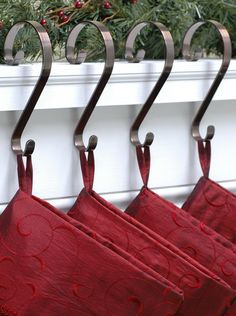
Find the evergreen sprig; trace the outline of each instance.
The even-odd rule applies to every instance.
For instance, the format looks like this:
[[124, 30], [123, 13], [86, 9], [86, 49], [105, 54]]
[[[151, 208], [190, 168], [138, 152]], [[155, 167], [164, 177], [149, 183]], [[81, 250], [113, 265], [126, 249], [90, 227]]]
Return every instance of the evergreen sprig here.
[[[193, 23], [201, 19], [214, 19], [224, 24], [230, 32], [233, 46], [233, 56], [236, 57], [236, 0], [195, 0], [191, 1], [185, 0], [111, 0], [107, 1], [101, 0], [83, 0], [75, 2], [72, 0], [35, 0], [0, 0], [0, 57], [2, 62], [4, 40], [8, 30], [15, 22], [25, 20], [35, 20], [43, 24], [48, 32], [51, 40], [55, 59], [60, 59], [64, 58], [65, 52], [65, 43], [70, 30], [79, 22], [83, 20], [95, 20], [103, 22], [109, 29], [114, 40], [115, 46], [116, 58], [124, 58], [124, 44], [128, 33], [132, 26], [141, 21], [157, 21], [161, 22], [167, 26], [172, 34], [175, 44], [176, 57], [180, 56], [183, 36], [188, 27]], [[136, 49], [143, 48], [146, 50], [146, 57], [150, 59], [156, 59], [163, 56], [163, 47], [159, 32], [154, 27], [147, 27], [142, 31], [140, 36], [136, 42]], [[89, 52], [89, 56], [90, 60], [97, 60], [102, 57], [103, 51], [103, 47], [100, 35], [91, 28], [86, 28], [80, 35], [78, 41], [81, 48], [86, 48]], [[219, 54], [222, 48], [222, 42], [213, 27], [206, 28], [197, 35], [194, 42], [204, 48], [207, 53]], [[28, 59], [37, 59], [40, 52], [40, 46], [38, 42], [37, 36], [34, 36], [32, 30], [26, 29], [18, 38], [16, 42], [16, 49], [21, 49], [23, 48]]]

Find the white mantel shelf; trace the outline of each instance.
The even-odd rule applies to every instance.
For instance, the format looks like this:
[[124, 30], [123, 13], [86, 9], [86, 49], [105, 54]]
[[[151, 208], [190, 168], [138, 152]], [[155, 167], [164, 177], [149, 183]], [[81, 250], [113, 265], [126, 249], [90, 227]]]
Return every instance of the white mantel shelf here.
[[[53, 63], [51, 75], [23, 135], [23, 141], [31, 138], [36, 141], [36, 148], [33, 155], [34, 175], [34, 194], [63, 209], [69, 209], [83, 185], [77, 152], [73, 144], [73, 132], [83, 109], [86, 105], [103, 70], [103, 63], [87, 63], [80, 65], [71, 65], [67, 63]], [[220, 67], [221, 60], [201, 60], [197, 62], [188, 62], [176, 60], [169, 78], [155, 101], [140, 131], [142, 139], [147, 131], [151, 131], [156, 135], [151, 149], [152, 161], [149, 186], [178, 205], [181, 205], [201, 175], [195, 143], [190, 134], [191, 121]], [[134, 119], [162, 71], [163, 61], [145, 61], [138, 64], [130, 64], [124, 61], [117, 61], [109, 81], [85, 130], [85, 143], [91, 134], [97, 135], [99, 140], [95, 153], [96, 168], [94, 189], [109, 201], [124, 208], [138, 192], [142, 185], [138, 171], [134, 148], [129, 142], [129, 131]], [[0, 183], [0, 212], [4, 208], [17, 190], [16, 160], [10, 146], [11, 135], [20, 114], [18, 111], [23, 109], [36, 82], [41, 68], [40, 64], [27, 64], [18, 66], [0, 65], [0, 168], [1, 172]], [[206, 125], [212, 124], [216, 126], [216, 134], [213, 140], [211, 172], [212, 179], [220, 182], [231, 191], [236, 191], [236, 60], [232, 60], [229, 68], [205, 116], [201, 127], [205, 133]]]
[[[71, 108], [84, 107], [100, 77], [103, 69], [103, 63], [90, 63], [79, 65], [71, 65], [67, 63], [54, 63], [52, 67], [51, 75], [38, 103], [36, 109]], [[117, 61], [114, 66], [113, 72], [107, 85], [98, 103], [98, 106], [113, 106], [137, 104], [142, 104], [162, 71], [163, 61], [145, 61], [138, 64], [133, 64], [122, 61]], [[180, 60], [176, 60], [171, 73], [165, 85], [156, 100], [159, 103], [171, 103], [194, 102], [202, 100], [210, 84], [215, 77], [221, 62], [220, 60], [202, 60], [195, 62], [188, 62]], [[34, 86], [41, 68], [41, 64], [24, 64], [26, 65], [14, 66], [0, 65], [0, 88], [1, 102], [0, 111], [22, 110]], [[236, 99], [236, 89], [231, 89], [236, 86], [236, 60], [232, 60], [226, 75], [213, 100], [229, 100]]]

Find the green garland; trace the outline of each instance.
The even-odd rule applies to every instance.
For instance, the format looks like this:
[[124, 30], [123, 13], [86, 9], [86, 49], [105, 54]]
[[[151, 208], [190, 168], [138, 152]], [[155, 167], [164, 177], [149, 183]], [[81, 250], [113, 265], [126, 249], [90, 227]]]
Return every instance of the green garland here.
[[[64, 47], [69, 31], [79, 22], [83, 20], [97, 20], [103, 22], [109, 29], [114, 40], [115, 46], [116, 58], [124, 58], [124, 45], [125, 39], [129, 31], [134, 24], [141, 21], [160, 21], [168, 27], [174, 39], [175, 45], [176, 57], [180, 57], [181, 51], [182, 39], [186, 30], [191, 24], [200, 19], [214, 19], [225, 25], [229, 31], [231, 36], [233, 47], [233, 56], [236, 57], [236, 0], [230, 0], [226, 1], [218, 0], [196, 0], [192, 1], [182, 0], [111, 0], [107, 1], [101, 0], [67, 0], [63, 1], [57, 0], [1, 0], [0, 7], [0, 62], [3, 62], [3, 48], [4, 40], [8, 30], [15, 22], [23, 20], [35, 20], [41, 23], [49, 33], [52, 44], [55, 59], [60, 59], [64, 58]], [[136, 42], [136, 48], [144, 47], [147, 53], [145, 58], [154, 59], [162, 57], [162, 47], [159, 32], [153, 28], [145, 28]], [[103, 51], [103, 47], [101, 39], [98, 33], [92, 28], [88, 28], [81, 33], [79, 40], [80, 48], [85, 48], [90, 52], [89, 57], [90, 60], [97, 60], [102, 57]], [[18, 37], [16, 44], [16, 49], [24, 49], [27, 59], [37, 59], [40, 54], [40, 47], [37, 38], [30, 29], [26, 29]], [[222, 44], [214, 29], [205, 29], [196, 36], [195, 44], [204, 48], [207, 53], [219, 54]]]

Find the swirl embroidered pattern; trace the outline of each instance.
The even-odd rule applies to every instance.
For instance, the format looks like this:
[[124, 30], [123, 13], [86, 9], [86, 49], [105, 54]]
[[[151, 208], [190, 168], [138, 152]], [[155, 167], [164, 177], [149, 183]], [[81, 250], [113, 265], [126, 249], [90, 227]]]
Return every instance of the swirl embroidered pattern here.
[[185, 203], [184, 202], [183, 209], [185, 210], [193, 216], [201, 221], [235, 244], [236, 244], [236, 196], [219, 185], [215, 182], [207, 178], [203, 177], [198, 181], [193, 191], [190, 195]]
[[[150, 267], [164, 277], [171, 281], [183, 290], [185, 299], [180, 311], [184, 315], [209, 315], [210, 311], [213, 312], [212, 306], [209, 306], [209, 311], [205, 306], [199, 307], [206, 294], [208, 300], [212, 293], [207, 288], [218, 288], [219, 292], [219, 300], [224, 291], [224, 284], [210, 278], [210, 272], [199, 265], [198, 269], [197, 263], [188, 259], [186, 260], [168, 248], [171, 244], [162, 241], [160, 237], [157, 243], [143, 228], [138, 229], [134, 220], [104, 200], [93, 191], [88, 192], [83, 188], [74, 205], [68, 214], [80, 222], [94, 228], [102, 237], [112, 236], [112, 241], [127, 251], [149, 267]], [[177, 213], [173, 212], [172, 215], [179, 231], [188, 230], [191, 225], [183, 220]], [[212, 262], [212, 266], [215, 262], [215, 250], [210, 240], [208, 244], [209, 250], [209, 258]], [[121, 234], [125, 235], [124, 232], [128, 235], [129, 245], [127, 250], [127, 243]], [[182, 246], [187, 246], [185, 242]], [[96, 217], [96, 222], [93, 221]], [[140, 313], [138, 308], [137, 313]]]
[[[172, 312], [165, 307], [166, 303], [166, 299], [164, 294], [159, 291], [159, 296], [162, 297], [162, 301], [159, 304], [159, 308], [155, 310], [155, 313], [153, 314], [153, 306], [147, 305], [143, 300], [142, 293], [141, 289], [147, 292], [145, 293], [150, 293], [150, 291], [158, 291], [149, 282], [142, 280], [130, 278], [122, 279], [118, 280], [111, 285], [107, 290], [105, 297], [105, 302], [107, 311], [106, 315], [113, 316], [114, 312], [112, 307], [114, 304], [114, 293], [119, 291], [119, 288], [123, 288], [124, 290], [119, 292], [119, 298], [120, 304], [119, 308], [123, 313], [123, 315], [131, 315], [136, 316], [147, 315], [162, 315], [160, 314], [166, 315], [166, 313], [170, 313]], [[135, 284], [139, 288], [140, 292], [135, 294], [131, 287], [128, 291], [128, 284]], [[173, 306], [177, 302], [172, 302]], [[165, 314], [162, 313], [165, 308]]]
[[[105, 293], [110, 286], [122, 278], [128, 280], [131, 276], [139, 281], [132, 283], [127, 282], [124, 289], [121, 283], [118, 292], [114, 291], [111, 298], [112, 303], [113, 315], [120, 316], [128, 315], [135, 316], [135, 314], [128, 313], [125, 307], [120, 309], [119, 299], [120, 293], [131, 290], [135, 297], [142, 296], [145, 307], [140, 315], [146, 315], [146, 310], [157, 301], [163, 302], [162, 293], [169, 283], [153, 277], [139, 268], [139, 264], [132, 264], [114, 248], [108, 248], [99, 241], [99, 237], [90, 230], [74, 225], [69, 217], [42, 201], [19, 190], [7, 208], [0, 217], [0, 274], [0, 304], [7, 307], [1, 315], [36, 316], [75, 316], [79, 315], [90, 316], [101, 316], [106, 315]], [[167, 310], [175, 314], [182, 301], [182, 293], [172, 285], [166, 299], [167, 303], [163, 306], [160, 315], [164, 316]], [[147, 297], [143, 289], [138, 289], [140, 280], [149, 284], [150, 289]], [[6, 313], [12, 310], [16, 310], [18, 314]], [[175, 302], [175, 305], [168, 303], [168, 301]]]
[[[14, 226], [13, 222], [9, 228], [9, 234], [6, 239], [2, 235], [1, 242], [9, 251], [15, 255], [28, 257], [33, 256], [37, 256], [42, 253], [48, 249], [52, 241], [53, 237], [53, 232], [47, 219], [41, 215], [37, 214], [30, 214], [15, 220], [17, 221]], [[33, 242], [38, 235], [43, 235], [48, 238], [40, 238], [36, 248]], [[22, 252], [22, 246], [27, 244], [26, 251]], [[17, 208], [17, 202], [15, 207]]]
[[[227, 244], [223, 237], [204, 225], [204, 223], [200, 222], [189, 214], [182, 210], [177, 208], [175, 205], [165, 200], [147, 188], [144, 187], [135, 199], [129, 206], [126, 211], [126, 213], [132, 216], [137, 220], [171, 242], [191, 257], [216, 274], [236, 289], [236, 256], [231, 247], [225, 247]], [[235, 313], [236, 309], [235, 304], [232, 309]]]

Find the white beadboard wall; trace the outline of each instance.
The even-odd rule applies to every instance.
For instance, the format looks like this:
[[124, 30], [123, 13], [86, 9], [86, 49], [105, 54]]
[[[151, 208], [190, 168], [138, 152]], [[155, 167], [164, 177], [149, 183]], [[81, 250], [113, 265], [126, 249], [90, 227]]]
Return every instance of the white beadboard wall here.
[[[73, 131], [83, 110], [98, 80], [103, 68], [103, 63], [96, 63], [77, 65], [70, 65], [66, 63], [54, 63], [50, 78], [34, 111], [23, 136], [23, 142], [30, 138], [36, 140], [36, 148], [33, 155], [34, 175], [34, 194], [65, 210], [70, 208], [82, 187], [82, 182], [78, 154], [73, 144]], [[196, 62], [187, 62], [179, 60], [174, 63], [172, 73], [152, 107], [140, 131], [140, 137], [144, 138], [146, 131], [152, 131], [156, 136], [151, 148], [152, 160], [149, 186], [161, 195], [180, 206], [201, 175], [195, 143], [190, 134], [190, 127], [192, 119], [220, 66], [221, 60], [203, 60]], [[146, 61], [139, 64], [130, 64], [121, 61], [117, 61], [110, 79], [85, 131], [85, 143], [91, 134], [97, 134], [99, 141], [95, 153], [96, 168], [94, 189], [109, 201], [124, 209], [135, 196], [142, 185], [136, 162], [134, 148], [129, 139], [129, 129], [142, 104], [162, 71], [163, 62]], [[10, 146], [10, 138], [16, 122], [33, 88], [40, 70], [39, 64], [16, 66], [0, 65], [0, 168], [1, 172], [0, 183], [0, 211], [3, 210], [18, 188], [16, 169], [16, 160]], [[207, 125], [212, 124], [216, 126], [216, 134], [212, 142], [212, 151], [211, 178], [219, 182], [232, 191], [236, 190], [236, 61], [232, 60], [229, 69], [208, 110], [201, 128], [204, 134]]]

